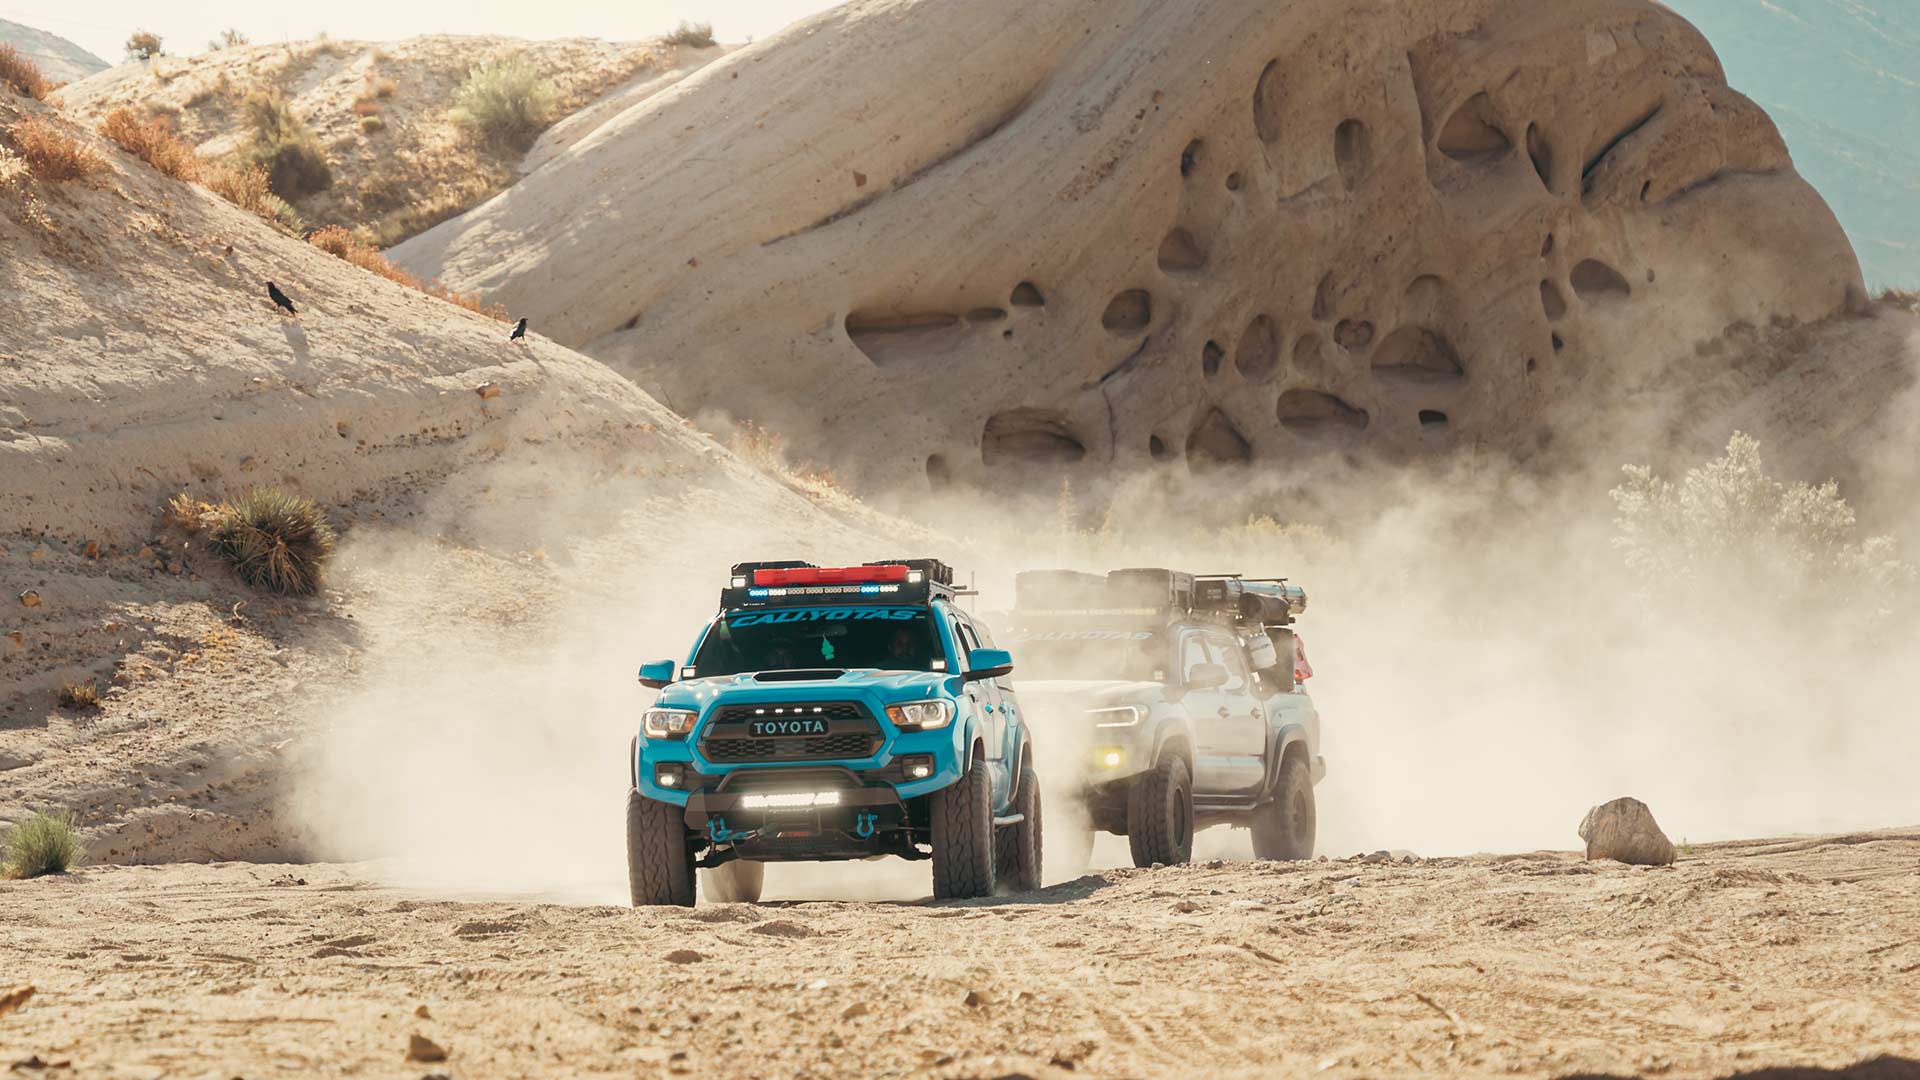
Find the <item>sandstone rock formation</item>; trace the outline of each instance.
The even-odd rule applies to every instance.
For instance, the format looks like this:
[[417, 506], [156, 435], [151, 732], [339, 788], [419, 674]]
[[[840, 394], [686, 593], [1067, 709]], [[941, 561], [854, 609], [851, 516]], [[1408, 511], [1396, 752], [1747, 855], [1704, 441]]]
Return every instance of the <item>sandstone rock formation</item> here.
[[1768, 117], [1729, 87], [1708, 42], [1668, 9], [1646, 0], [1462, 0], [1414, 5], [1206, 0], [1181, 5], [1083, 0], [858, 0], [733, 54], [619, 117], [504, 195], [395, 249], [404, 266], [528, 311], [546, 333], [617, 365], [690, 416], [712, 408], [779, 427], [797, 450], [874, 479], [1054, 479], [1155, 462], [1270, 466], [1367, 448], [1396, 457], [1464, 447], [1528, 454], [1592, 414], [1597, 401], [1677, 366], [1712, 369], [1695, 352], [1727, 331], [1819, 319], [1860, 299], [1859, 267], [1831, 212], [1796, 173]]
[[1586, 858], [1591, 859], [1611, 859], [1635, 865], [1666, 865], [1674, 862], [1675, 847], [1661, 830], [1646, 804], [1634, 798], [1623, 797], [1592, 808], [1582, 820], [1577, 832], [1586, 843]]

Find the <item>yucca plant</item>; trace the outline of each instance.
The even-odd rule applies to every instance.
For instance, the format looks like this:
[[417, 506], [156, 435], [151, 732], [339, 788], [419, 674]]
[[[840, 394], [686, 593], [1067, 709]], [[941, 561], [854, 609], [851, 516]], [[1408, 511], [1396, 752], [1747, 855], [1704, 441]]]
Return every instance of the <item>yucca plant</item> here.
[[312, 501], [275, 487], [252, 488], [233, 504], [224, 506], [212, 533], [213, 546], [231, 562], [243, 580], [256, 587], [283, 594], [311, 595], [318, 587], [337, 540], [322, 511]]

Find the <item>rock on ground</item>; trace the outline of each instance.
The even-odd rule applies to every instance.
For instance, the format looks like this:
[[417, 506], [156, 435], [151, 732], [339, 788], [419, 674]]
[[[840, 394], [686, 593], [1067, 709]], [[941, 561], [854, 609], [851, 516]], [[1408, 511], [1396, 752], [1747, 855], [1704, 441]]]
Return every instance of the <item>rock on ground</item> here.
[[1638, 799], [1623, 797], [1592, 808], [1582, 820], [1578, 832], [1586, 844], [1586, 858], [1591, 859], [1611, 859], [1635, 865], [1667, 865], [1675, 861], [1675, 847], [1657, 824], [1650, 809]]

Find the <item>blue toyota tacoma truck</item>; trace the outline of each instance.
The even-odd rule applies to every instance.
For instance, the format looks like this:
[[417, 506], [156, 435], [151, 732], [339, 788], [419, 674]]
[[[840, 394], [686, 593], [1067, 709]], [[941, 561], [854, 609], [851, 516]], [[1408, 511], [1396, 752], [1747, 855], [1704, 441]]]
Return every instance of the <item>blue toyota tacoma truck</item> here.
[[746, 563], [733, 566], [717, 616], [701, 631], [685, 662], [661, 661], [643, 666], [639, 681], [660, 691], [632, 745], [626, 828], [631, 899], [634, 905], [693, 905], [697, 880], [710, 901], [757, 901], [767, 862], [865, 859], [888, 855], [930, 861], [935, 899], [989, 896], [999, 888], [1030, 890], [1041, 884], [1041, 802], [1029, 735], [1008, 677], [1013, 661], [959, 603], [951, 569], [935, 559], [901, 559], [850, 567], [819, 567], [802, 561]]

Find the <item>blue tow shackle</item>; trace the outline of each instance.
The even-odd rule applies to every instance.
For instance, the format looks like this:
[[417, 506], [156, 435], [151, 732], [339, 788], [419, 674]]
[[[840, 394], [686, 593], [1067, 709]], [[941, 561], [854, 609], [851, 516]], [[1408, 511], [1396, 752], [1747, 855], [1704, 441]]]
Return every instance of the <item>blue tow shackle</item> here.
[[872, 811], [860, 812], [856, 817], [855, 830], [856, 837], [864, 840], [872, 837], [877, 831], [877, 813]]

